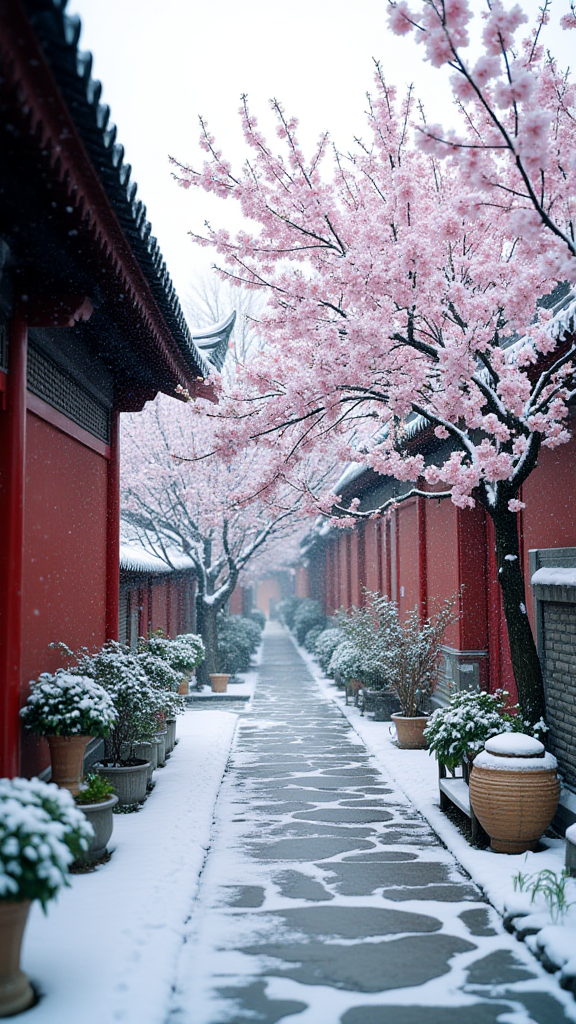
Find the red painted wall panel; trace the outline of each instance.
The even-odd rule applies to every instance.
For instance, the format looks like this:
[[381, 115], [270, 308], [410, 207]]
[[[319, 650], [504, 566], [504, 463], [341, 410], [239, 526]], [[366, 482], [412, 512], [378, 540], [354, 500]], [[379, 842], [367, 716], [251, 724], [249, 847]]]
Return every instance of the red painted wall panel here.
[[296, 596], [304, 598], [309, 596], [310, 591], [309, 586], [308, 573], [306, 567], [300, 567], [296, 570], [295, 587], [295, 592]]
[[576, 546], [576, 435], [567, 444], [553, 450], [542, 448], [539, 456], [538, 465], [523, 487], [522, 498], [526, 505], [521, 517], [523, 562], [527, 584], [527, 607], [533, 624], [533, 603], [528, 570], [528, 550], [538, 548]]
[[[62, 657], [47, 646], [53, 641], [62, 640], [72, 648], [100, 646], [105, 640], [106, 588], [106, 498], [107, 460], [30, 412], [27, 418], [27, 458], [24, 548], [24, 609], [22, 679], [22, 699], [28, 695], [28, 683], [42, 671], [53, 671], [62, 664]], [[22, 769], [27, 775], [41, 770], [48, 764], [47, 747], [28, 735], [23, 746]]]
[[379, 546], [381, 546], [380, 527], [380, 522], [372, 520], [367, 522], [365, 528], [365, 576], [367, 589], [372, 592], [379, 592], [381, 582], [379, 576]]
[[[439, 501], [428, 500], [426, 511], [426, 525], [427, 547], [426, 561], [428, 604], [428, 613], [432, 615], [442, 601], [457, 592], [459, 587], [456, 507], [448, 500]], [[458, 625], [453, 625], [445, 634], [444, 643], [458, 649], [460, 645]]]
[[400, 506], [396, 513], [398, 520], [398, 594], [397, 598], [400, 616], [403, 617], [418, 604], [418, 540], [416, 502]]

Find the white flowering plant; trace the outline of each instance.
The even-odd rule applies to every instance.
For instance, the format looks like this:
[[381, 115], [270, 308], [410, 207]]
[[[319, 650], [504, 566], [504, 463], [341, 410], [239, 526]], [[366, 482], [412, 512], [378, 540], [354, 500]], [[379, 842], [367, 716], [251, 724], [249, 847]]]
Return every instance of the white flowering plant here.
[[70, 793], [51, 783], [44, 783], [37, 779], [0, 779], [0, 901], [39, 900], [45, 911], [48, 902], [56, 896], [60, 888], [69, 884], [68, 870], [74, 859], [87, 850], [94, 833], [84, 814], [77, 808]]
[[486, 740], [503, 732], [519, 732], [538, 735], [546, 731], [546, 724], [542, 720], [533, 727], [518, 713], [518, 706], [509, 706], [509, 692], [500, 689], [492, 693], [477, 691], [462, 691], [452, 694], [448, 707], [439, 708], [432, 713], [424, 733], [428, 748], [434, 753], [438, 761], [452, 771], [467, 756], [473, 756], [484, 748]]
[[174, 640], [165, 636], [159, 630], [147, 639], [139, 638], [139, 650], [148, 652], [168, 662], [172, 669], [181, 675], [190, 672], [200, 665], [205, 657], [205, 648], [201, 637], [195, 634], [180, 634]]
[[126, 759], [122, 757], [122, 749], [126, 743], [131, 748], [137, 742], [150, 740], [157, 730], [169, 697], [174, 696], [152, 685], [137, 655], [117, 642], [109, 641], [95, 655], [84, 651], [79, 653], [77, 666], [70, 671], [92, 678], [107, 691], [115, 707], [117, 718], [106, 745], [114, 765], [121, 765]]
[[60, 668], [54, 675], [42, 673], [37, 681], [31, 683], [31, 692], [20, 713], [26, 728], [41, 735], [68, 736], [77, 735], [104, 737], [108, 735], [117, 718], [113, 701], [104, 688], [88, 676], [78, 675]]

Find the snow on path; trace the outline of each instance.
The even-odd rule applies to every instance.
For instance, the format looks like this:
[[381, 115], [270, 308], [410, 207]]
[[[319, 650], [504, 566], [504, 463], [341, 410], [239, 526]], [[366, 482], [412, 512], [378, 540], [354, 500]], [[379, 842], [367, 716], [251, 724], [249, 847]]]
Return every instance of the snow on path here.
[[[358, 734], [351, 730], [332, 703], [319, 693], [285, 632], [268, 626], [261, 677], [251, 712], [240, 724], [230, 764], [217, 803], [212, 844], [182, 949], [169, 1024], [223, 1024], [295, 1022], [302, 1024], [506, 1024], [557, 1024], [576, 1019], [576, 1004], [540, 966], [526, 948], [503, 930], [501, 920], [389, 776], [403, 773], [400, 765], [378, 764]], [[426, 775], [423, 762], [408, 770], [415, 793]]]
[[174, 978], [173, 972], [210, 840], [214, 806], [229, 755], [238, 715], [218, 710], [199, 713], [188, 711], [177, 720], [179, 741], [165, 768], [155, 771], [156, 786], [140, 813], [114, 816], [114, 832], [108, 848], [115, 850], [109, 863], [90, 874], [72, 876], [72, 887], [63, 892], [44, 918], [38, 903], [34, 904], [24, 940], [23, 968], [44, 996], [36, 1007], [16, 1019], [32, 1024], [163, 1024]]

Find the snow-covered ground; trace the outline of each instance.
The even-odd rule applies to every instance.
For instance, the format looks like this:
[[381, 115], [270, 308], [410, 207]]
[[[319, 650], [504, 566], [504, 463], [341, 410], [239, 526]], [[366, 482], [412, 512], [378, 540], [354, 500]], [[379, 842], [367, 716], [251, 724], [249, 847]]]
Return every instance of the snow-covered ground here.
[[344, 695], [335, 686], [333, 681], [325, 678], [314, 659], [299, 646], [300, 653], [323, 692], [338, 705], [362, 740], [420, 813], [426, 818], [442, 840], [501, 914], [531, 914], [530, 920], [523, 923], [542, 930], [528, 938], [526, 943], [535, 951], [544, 950], [552, 964], [558, 965], [567, 977], [576, 977], [576, 879], [569, 879], [567, 883], [567, 899], [574, 903], [560, 921], [554, 924], [542, 897], [538, 894], [532, 904], [530, 894], [515, 891], [513, 879], [520, 872], [524, 875], [531, 875], [547, 869], [560, 876], [564, 868], [565, 840], [545, 838], [541, 852], [518, 855], [496, 854], [490, 851], [474, 849], [439, 807], [438, 773], [437, 762], [426, 750], [400, 750], [394, 741], [393, 728], [390, 723], [378, 723], [360, 714], [360, 710], [352, 705], [346, 705]]
[[72, 887], [63, 891], [44, 917], [38, 903], [34, 903], [25, 935], [22, 966], [42, 994], [41, 1002], [21, 1018], [30, 1024], [160, 1024], [165, 1018], [177, 960], [208, 847], [215, 803], [239, 716], [224, 709], [187, 712], [178, 719], [178, 743], [165, 768], [154, 772], [156, 786], [140, 812], [114, 816], [114, 831], [109, 847], [114, 851], [110, 861], [90, 874], [72, 876]]

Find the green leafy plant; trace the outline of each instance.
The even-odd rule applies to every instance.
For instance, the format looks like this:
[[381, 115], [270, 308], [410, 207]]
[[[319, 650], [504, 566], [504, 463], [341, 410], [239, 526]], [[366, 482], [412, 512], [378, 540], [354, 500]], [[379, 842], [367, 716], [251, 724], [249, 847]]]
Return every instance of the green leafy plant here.
[[487, 739], [502, 732], [526, 732], [537, 735], [546, 727], [540, 722], [534, 729], [517, 713], [517, 707], [509, 706], [509, 695], [507, 691], [499, 690], [491, 694], [479, 691], [463, 691], [452, 694], [449, 706], [433, 711], [424, 734], [429, 749], [433, 752], [440, 763], [452, 770], [467, 756], [473, 756], [483, 748]]
[[514, 888], [522, 891], [531, 892], [531, 903], [535, 901], [537, 895], [542, 895], [553, 923], [556, 923], [564, 917], [569, 909], [575, 902], [568, 899], [567, 887], [569, 883], [569, 874], [564, 870], [560, 875], [549, 869], [544, 869], [532, 875], [525, 875], [520, 871], [513, 878]]
[[88, 773], [84, 778], [85, 787], [74, 797], [76, 804], [81, 805], [85, 805], [103, 802], [109, 798], [114, 793], [114, 789], [107, 779], [100, 775], [93, 773]]
[[34, 779], [0, 779], [0, 900], [39, 900], [44, 910], [48, 902], [55, 897], [61, 887], [69, 884], [68, 873], [70, 865], [83, 852], [87, 850], [94, 833], [84, 814], [77, 808], [69, 792], [53, 784]]
[[229, 615], [221, 615], [218, 619], [218, 648], [220, 671], [231, 674], [241, 673], [249, 671], [251, 658], [258, 648], [261, 641], [261, 629], [255, 620], [243, 616]]

